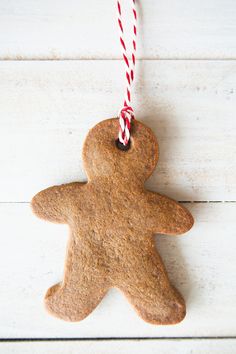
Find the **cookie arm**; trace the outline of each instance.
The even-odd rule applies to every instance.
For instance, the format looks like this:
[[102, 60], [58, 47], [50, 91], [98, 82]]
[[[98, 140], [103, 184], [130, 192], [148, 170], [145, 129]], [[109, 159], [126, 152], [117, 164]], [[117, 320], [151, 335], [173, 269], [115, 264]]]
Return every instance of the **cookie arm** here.
[[66, 184], [58, 186], [54, 186], [41, 191], [33, 197], [31, 203], [31, 207], [35, 215], [42, 219], [57, 223], [67, 223], [68, 216], [68, 210], [70, 206], [70, 201], [75, 194], [78, 188], [80, 188], [83, 183], [69, 183], [71, 184]]
[[167, 197], [155, 193], [151, 193], [148, 195], [149, 215], [146, 219], [150, 221], [150, 225], [154, 233], [173, 235], [177, 235], [182, 234], [190, 230], [193, 226], [194, 220], [190, 212], [185, 208], [179, 204], [175, 201]]

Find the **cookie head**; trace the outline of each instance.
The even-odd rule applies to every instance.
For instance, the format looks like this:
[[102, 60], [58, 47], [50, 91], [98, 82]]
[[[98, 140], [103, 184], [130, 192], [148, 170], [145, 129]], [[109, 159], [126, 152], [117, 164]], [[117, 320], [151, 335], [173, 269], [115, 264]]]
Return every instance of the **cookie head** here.
[[152, 173], [156, 165], [158, 158], [158, 146], [156, 138], [150, 128], [149, 128], [135, 119], [132, 123], [130, 147], [126, 152], [118, 148], [116, 143], [119, 129], [119, 122], [117, 118], [102, 121], [90, 130], [85, 141], [83, 149], [83, 156], [84, 166], [89, 180], [91, 180], [98, 177], [125, 178], [129, 177], [135, 180], [145, 181]]

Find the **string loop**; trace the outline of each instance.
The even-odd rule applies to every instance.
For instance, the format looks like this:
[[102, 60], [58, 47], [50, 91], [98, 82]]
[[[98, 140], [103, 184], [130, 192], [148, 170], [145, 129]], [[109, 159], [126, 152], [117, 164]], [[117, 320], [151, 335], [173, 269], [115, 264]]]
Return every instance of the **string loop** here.
[[118, 18], [118, 22], [120, 33], [120, 42], [122, 49], [123, 57], [126, 69], [126, 87], [124, 103], [122, 109], [118, 112], [119, 122], [119, 133], [118, 137], [120, 144], [121, 142], [124, 146], [128, 145], [130, 138], [131, 121], [134, 119], [134, 113], [133, 109], [131, 105], [131, 90], [132, 84], [134, 80], [134, 72], [136, 61], [136, 48], [137, 26], [137, 21], [136, 0], [130, 0], [132, 5], [133, 22], [132, 45], [131, 59], [130, 61], [127, 52], [127, 48], [125, 43], [124, 32], [124, 28], [122, 20], [122, 16], [121, 1], [123, 0], [117, 0]]

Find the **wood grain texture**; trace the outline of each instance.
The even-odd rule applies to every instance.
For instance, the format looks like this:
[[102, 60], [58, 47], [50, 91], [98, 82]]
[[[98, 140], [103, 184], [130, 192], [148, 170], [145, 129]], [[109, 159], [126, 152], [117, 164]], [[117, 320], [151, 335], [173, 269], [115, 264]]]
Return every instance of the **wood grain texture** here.
[[[11, 0], [2, 0], [0, 6], [0, 59], [46, 59], [121, 58], [121, 53], [118, 38], [118, 30], [116, 20], [116, 2], [104, 0], [91, 0], [89, 7], [87, 1], [65, 0], [38, 1], [24, 0], [18, 2]], [[236, 24], [235, 20], [236, 14], [236, 4], [234, 0], [179, 0], [175, 1], [169, 0], [147, 0], [139, 2], [140, 21], [138, 30], [140, 34], [138, 45], [138, 53], [140, 58], [167, 58], [171, 59], [196, 58], [210, 59], [236, 58], [236, 43], [235, 38]]]
[[[123, 74], [121, 61], [84, 61], [44, 62], [0, 62], [0, 107], [1, 115], [0, 148], [2, 152], [0, 156], [1, 170], [0, 201], [29, 201], [36, 192], [49, 186], [78, 180], [82, 181], [86, 178], [82, 167], [81, 154], [82, 145], [89, 128], [101, 120], [115, 116], [122, 102]], [[235, 113], [236, 78], [236, 61], [144, 61], [138, 63], [137, 78], [134, 103], [138, 118], [152, 128], [158, 139], [160, 148], [160, 158], [156, 170], [147, 184], [149, 188], [179, 200], [236, 200], [236, 136]]]
[[62, 279], [63, 263], [65, 256], [68, 231], [66, 226], [47, 223], [35, 218], [32, 214], [28, 204], [2, 203], [0, 207], [2, 236], [0, 240], [0, 282], [1, 286], [0, 299], [0, 338], [40, 338], [127, 337], [145, 337], [236, 336], [236, 287], [235, 274], [236, 270], [235, 257], [235, 223], [236, 203], [194, 203], [186, 205], [195, 218], [196, 223], [194, 228], [188, 234], [174, 238], [166, 236], [157, 236], [157, 245], [169, 273], [171, 282], [180, 290], [186, 300], [187, 308], [187, 317], [182, 323], [176, 326], [166, 326], [160, 327], [147, 324], [138, 317], [120, 292], [114, 289], [110, 291], [98, 308], [86, 319], [80, 323], [67, 323], [49, 316], [43, 307], [43, 298], [48, 287]]
[[72, 354], [96, 354], [100, 353], [105, 354], [125, 354], [129, 353], [144, 354], [168, 354], [172, 353], [181, 354], [204, 354], [208, 353], [221, 354], [223, 353], [228, 354], [236, 354], [236, 340], [234, 339], [183, 340], [176, 340], [156, 340], [146, 341], [142, 340], [116, 341], [68, 341], [64, 342], [60, 341], [52, 342], [29, 342], [7, 343], [0, 343], [0, 349], [3, 353], [12, 354], [43, 354], [47, 353], [52, 354], [63, 354], [67, 353]]

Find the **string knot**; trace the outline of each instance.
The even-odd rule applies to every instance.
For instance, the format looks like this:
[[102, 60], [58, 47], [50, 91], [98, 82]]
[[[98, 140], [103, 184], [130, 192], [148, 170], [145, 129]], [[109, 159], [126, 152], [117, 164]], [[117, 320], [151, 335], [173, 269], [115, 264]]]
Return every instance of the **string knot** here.
[[120, 128], [119, 126], [119, 142], [126, 146], [129, 142], [130, 138], [130, 134], [131, 124], [132, 119], [134, 119], [134, 112], [132, 107], [128, 106], [124, 106], [119, 112], [118, 115]]

